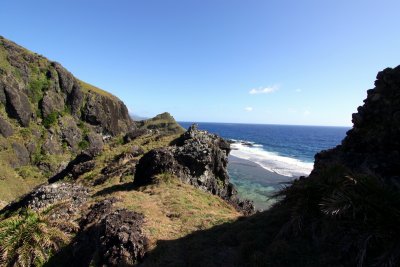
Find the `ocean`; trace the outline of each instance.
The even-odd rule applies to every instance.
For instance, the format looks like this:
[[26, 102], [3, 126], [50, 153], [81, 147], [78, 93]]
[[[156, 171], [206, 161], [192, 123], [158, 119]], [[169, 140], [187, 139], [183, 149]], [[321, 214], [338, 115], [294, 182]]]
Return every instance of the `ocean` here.
[[[232, 150], [229, 157], [228, 171], [232, 181], [237, 187], [240, 197], [253, 200], [257, 209], [261, 210], [268, 209], [276, 200], [271, 197], [287, 183], [300, 176], [305, 176], [309, 174], [313, 168], [314, 156], [317, 152], [337, 146], [345, 136], [350, 127], [295, 126], [284, 125], [241, 124], [231, 123], [201, 123], [197, 123], [200, 129], [205, 130], [217, 134], [226, 139], [234, 141], [231, 145]], [[193, 122], [178, 122], [181, 126], [187, 129]]]

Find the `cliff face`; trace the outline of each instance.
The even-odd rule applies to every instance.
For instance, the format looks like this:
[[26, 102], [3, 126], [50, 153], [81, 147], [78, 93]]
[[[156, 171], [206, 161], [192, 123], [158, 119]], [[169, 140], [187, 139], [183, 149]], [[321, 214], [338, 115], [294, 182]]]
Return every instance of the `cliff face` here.
[[314, 174], [333, 165], [342, 165], [355, 172], [367, 174], [374, 174], [385, 178], [386, 182], [391, 182], [398, 183], [400, 175], [400, 75], [400, 66], [393, 69], [388, 68], [378, 73], [375, 83], [375, 88], [371, 89], [367, 91], [368, 95], [364, 101], [364, 105], [359, 107], [357, 113], [353, 114], [353, 122], [354, 126], [347, 134], [341, 145], [333, 149], [321, 152], [316, 155], [315, 160]]
[[106, 137], [127, 133], [136, 127], [129, 116], [126, 106], [116, 97], [100, 89], [78, 80], [68, 71], [58, 63], [50, 61], [42, 56], [27, 50], [0, 36], [0, 163], [0, 171], [5, 177], [0, 180], [0, 187], [5, 189], [0, 191], [0, 199], [8, 201], [23, 193], [33, 185], [40, 183], [60, 170], [81, 151], [94, 146], [99, 147]]
[[6, 108], [7, 113], [9, 117], [17, 119], [21, 126], [27, 127], [31, 120], [36, 121], [41, 118], [45, 118], [55, 112], [59, 113], [67, 110], [72, 116], [78, 120], [82, 120], [92, 125], [97, 126], [100, 133], [114, 135], [128, 131], [133, 127], [133, 123], [129, 116], [127, 108], [120, 100], [108, 93], [78, 80], [69, 72], [58, 63], [52, 62], [41, 56], [33, 53], [9, 41], [4, 38], [0, 37], [1, 54], [0, 77], [0, 101]]

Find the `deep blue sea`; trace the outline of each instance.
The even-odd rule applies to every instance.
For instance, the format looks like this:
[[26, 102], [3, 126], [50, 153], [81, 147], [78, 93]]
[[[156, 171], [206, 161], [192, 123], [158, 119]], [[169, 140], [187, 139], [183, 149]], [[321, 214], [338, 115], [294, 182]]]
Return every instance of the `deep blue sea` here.
[[[257, 209], [263, 209], [268, 208], [274, 201], [270, 196], [282, 187], [282, 185], [302, 175], [308, 175], [313, 167], [314, 156], [317, 152], [337, 146], [345, 136], [350, 127], [295, 126], [282, 125], [241, 124], [231, 123], [203, 123], [198, 123], [200, 129], [215, 133], [224, 138], [233, 140], [234, 142], [231, 146], [232, 150], [230, 154], [228, 169], [232, 182], [236, 185], [241, 196], [251, 199], [255, 202]], [[187, 129], [193, 122], [178, 122]]]

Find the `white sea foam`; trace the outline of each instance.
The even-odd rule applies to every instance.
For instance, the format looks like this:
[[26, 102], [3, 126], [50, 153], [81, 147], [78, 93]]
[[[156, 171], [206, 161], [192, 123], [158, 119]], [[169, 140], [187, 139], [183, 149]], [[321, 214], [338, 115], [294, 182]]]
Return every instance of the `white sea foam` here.
[[305, 175], [309, 175], [313, 167], [313, 163], [305, 162], [292, 158], [279, 155], [276, 153], [267, 151], [262, 149], [262, 145], [258, 145], [253, 142], [231, 140], [235, 142], [231, 144], [232, 150], [230, 154], [233, 156], [251, 161], [259, 165], [265, 169], [269, 171], [274, 172], [278, 174], [290, 177], [297, 177]]

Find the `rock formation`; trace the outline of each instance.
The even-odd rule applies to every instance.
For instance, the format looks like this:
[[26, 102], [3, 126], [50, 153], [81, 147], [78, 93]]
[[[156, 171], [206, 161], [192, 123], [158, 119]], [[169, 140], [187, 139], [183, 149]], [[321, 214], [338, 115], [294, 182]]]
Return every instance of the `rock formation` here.
[[254, 212], [254, 208], [252, 203], [248, 201], [240, 201], [237, 196], [237, 192], [233, 184], [230, 183], [227, 171], [228, 155], [230, 151], [230, 144], [225, 140], [213, 134], [203, 131], [198, 130], [196, 125], [193, 125], [175, 141], [176, 145], [168, 147], [151, 150], [141, 158], [137, 166], [134, 181], [135, 185], [141, 185], [151, 183], [157, 174], [161, 174], [167, 172], [175, 175], [184, 182], [192, 185], [203, 190], [219, 196], [227, 201], [246, 214], [250, 214]]
[[347, 134], [341, 145], [333, 149], [318, 153], [315, 157], [315, 165], [313, 173], [317, 173], [325, 168], [336, 164], [345, 166], [351, 171], [360, 173], [377, 175], [385, 178], [386, 181], [396, 185], [400, 188], [400, 90], [400, 66], [393, 69], [388, 68], [378, 73], [375, 83], [375, 88], [371, 89], [367, 91], [368, 95], [364, 101], [364, 105], [359, 107], [357, 113], [353, 114], [353, 121], [354, 127]]
[[166, 134], [180, 134], [186, 131], [185, 130], [185, 129], [178, 124], [173, 117], [167, 112], [163, 112], [165, 113], [159, 114], [153, 118], [145, 120], [135, 122], [135, 123], [138, 128], [147, 130], [151, 131], [155, 131], [159, 133]]
[[77, 216], [82, 210], [84, 204], [86, 203], [89, 196], [88, 189], [82, 186], [69, 183], [52, 183], [54, 184], [40, 186], [19, 200], [4, 207], [4, 209], [0, 211], [0, 213], [5, 214], [10, 213], [22, 208], [29, 208], [33, 210], [41, 210], [53, 205], [62, 204], [64, 207], [53, 214], [58, 217], [68, 220], [72, 217]]
[[[22, 167], [31, 167], [42, 175], [40, 179], [32, 184], [39, 184], [47, 178], [56, 174], [73, 159], [84, 150], [103, 150], [103, 139], [132, 131], [135, 127], [123, 102], [116, 97], [102, 90], [77, 79], [59, 63], [51, 61], [42, 56], [27, 50], [0, 36], [0, 136], [2, 147], [0, 154], [0, 160], [4, 166], [13, 168]], [[15, 194], [21, 194], [17, 189]], [[26, 183], [30, 187], [32, 183]]]
[[117, 200], [113, 199], [107, 199], [94, 205], [86, 216], [81, 222], [81, 230], [78, 234], [73, 246], [73, 258], [70, 266], [89, 266], [92, 262], [99, 266], [132, 266], [139, 260], [143, 258], [147, 243], [147, 239], [143, 234], [141, 229], [143, 222], [143, 216], [144, 215], [123, 209], [114, 210], [111, 205]]

